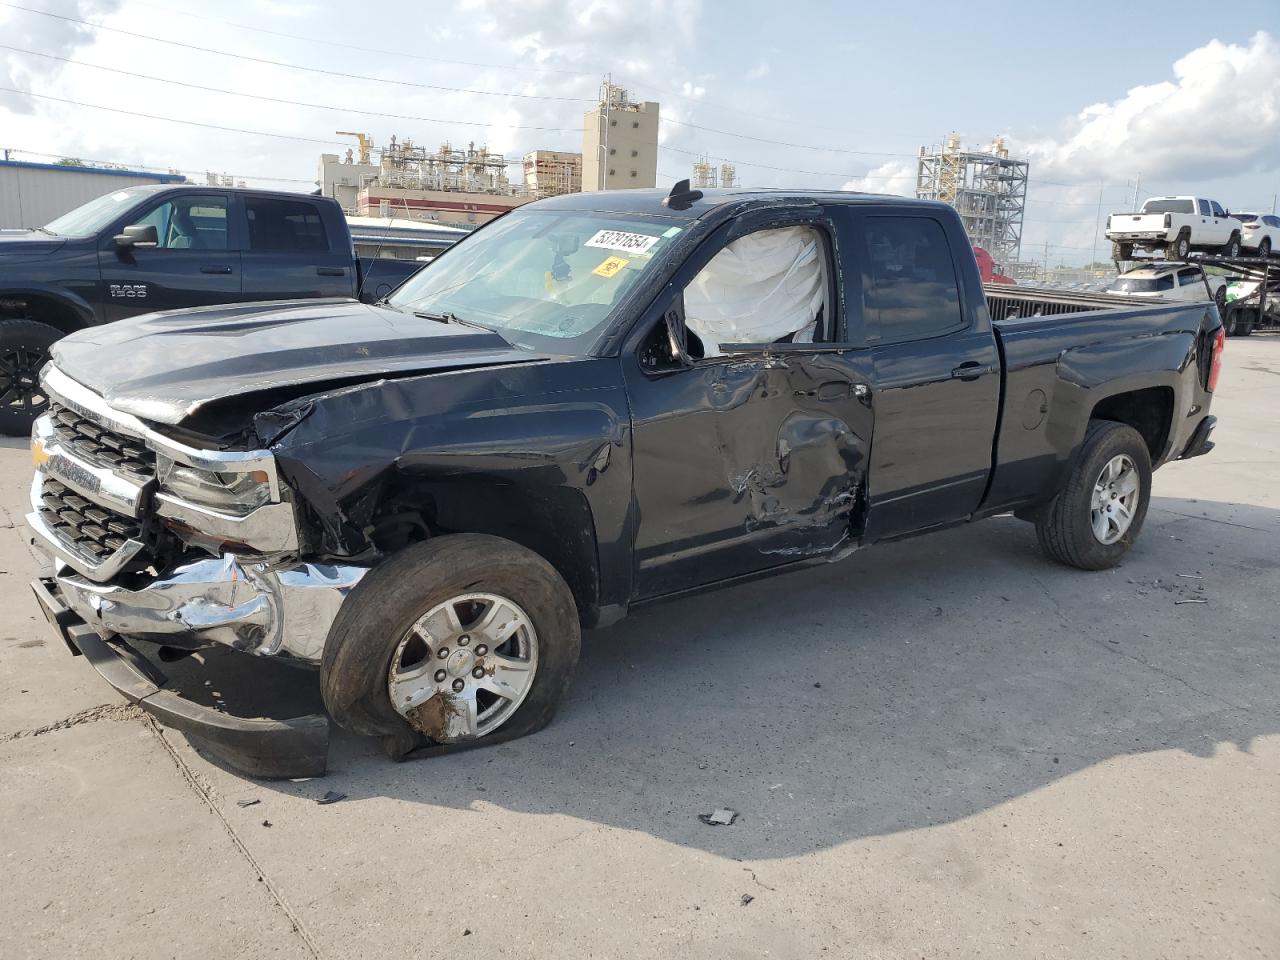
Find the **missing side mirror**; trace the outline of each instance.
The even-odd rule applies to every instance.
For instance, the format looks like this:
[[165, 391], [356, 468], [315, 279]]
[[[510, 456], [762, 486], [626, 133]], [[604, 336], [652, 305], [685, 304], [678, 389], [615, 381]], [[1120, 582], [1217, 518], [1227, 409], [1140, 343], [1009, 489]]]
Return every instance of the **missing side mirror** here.
[[680, 312], [677, 308], [673, 307], [666, 311], [664, 315], [668, 344], [673, 361], [682, 366], [691, 365], [692, 359], [689, 353], [687, 330]]

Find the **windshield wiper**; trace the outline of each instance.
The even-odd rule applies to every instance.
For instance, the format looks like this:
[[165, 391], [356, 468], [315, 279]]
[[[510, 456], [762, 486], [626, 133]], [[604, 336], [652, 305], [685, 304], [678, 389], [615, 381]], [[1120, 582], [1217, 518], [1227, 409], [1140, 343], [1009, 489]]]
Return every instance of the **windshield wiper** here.
[[450, 311], [433, 312], [427, 311], [414, 311], [413, 315], [416, 317], [446, 324], [455, 323], [488, 332], [495, 332], [493, 329], [473, 321], [465, 320]]

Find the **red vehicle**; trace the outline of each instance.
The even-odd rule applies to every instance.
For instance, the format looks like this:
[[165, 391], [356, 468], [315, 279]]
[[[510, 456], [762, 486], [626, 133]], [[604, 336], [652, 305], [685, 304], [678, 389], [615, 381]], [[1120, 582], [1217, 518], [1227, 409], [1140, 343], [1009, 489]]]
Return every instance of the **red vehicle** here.
[[983, 247], [974, 246], [974, 252], [983, 283], [1013, 284], [1017, 283], [1014, 279], [1000, 273], [996, 272], [996, 265], [993, 258]]

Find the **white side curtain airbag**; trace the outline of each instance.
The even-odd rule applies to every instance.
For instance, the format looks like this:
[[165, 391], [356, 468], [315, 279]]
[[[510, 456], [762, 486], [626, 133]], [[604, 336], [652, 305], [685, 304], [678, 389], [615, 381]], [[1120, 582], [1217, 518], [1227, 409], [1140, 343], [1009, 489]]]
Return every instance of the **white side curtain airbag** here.
[[686, 325], [702, 340], [706, 356], [718, 356], [720, 343], [770, 343], [794, 333], [793, 342], [812, 342], [818, 312], [824, 305], [826, 287], [817, 235], [809, 227], [788, 227], [751, 233], [732, 242], [714, 256], [684, 290]]

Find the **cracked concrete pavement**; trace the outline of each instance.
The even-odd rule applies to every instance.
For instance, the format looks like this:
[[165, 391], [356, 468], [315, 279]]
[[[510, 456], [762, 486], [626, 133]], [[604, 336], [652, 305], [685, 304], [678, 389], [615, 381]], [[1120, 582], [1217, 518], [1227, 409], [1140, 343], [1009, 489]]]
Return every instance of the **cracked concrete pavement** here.
[[[115, 698], [83, 660], [70, 658], [45, 625], [25, 587], [37, 566], [20, 528], [30, 468], [22, 441], [0, 447], [0, 763], [0, 818], [6, 890], [0, 957], [374, 957], [401, 955], [540, 957], [1275, 957], [1280, 947], [1280, 337], [1231, 340], [1215, 411], [1221, 422], [1213, 455], [1160, 471], [1146, 528], [1129, 560], [1116, 571], [1085, 575], [1042, 559], [1029, 526], [1006, 518], [857, 554], [845, 562], [657, 607], [588, 637], [576, 683], [556, 723], [535, 737], [455, 756], [393, 765], [363, 739], [338, 735], [325, 780], [267, 783], [234, 776]], [[234, 661], [210, 661], [210, 697], [232, 696]], [[724, 805], [741, 812], [733, 827], [706, 827], [696, 817]], [[329, 807], [313, 802], [329, 788], [349, 795]]]

